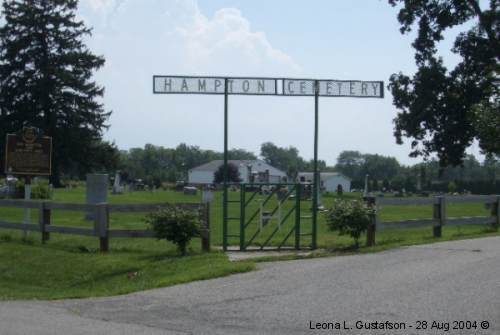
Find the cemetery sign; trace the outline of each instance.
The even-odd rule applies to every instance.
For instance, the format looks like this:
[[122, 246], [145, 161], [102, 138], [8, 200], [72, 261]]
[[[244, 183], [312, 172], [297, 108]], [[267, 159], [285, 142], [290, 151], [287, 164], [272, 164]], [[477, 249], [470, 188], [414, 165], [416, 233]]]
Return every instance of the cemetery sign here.
[[315, 85], [318, 84], [318, 96], [325, 97], [347, 97], [370, 98], [384, 98], [383, 82], [379, 81], [337, 80], [327, 80], [271, 78], [258, 78], [250, 77], [246, 78], [232, 77], [203, 77], [181, 76], [153, 76], [153, 93], [158, 94], [211, 94], [260, 95], [291, 96], [315, 96], [316, 92]]
[[19, 134], [7, 134], [6, 142], [5, 161], [5, 173], [15, 175], [25, 175], [29, 176], [42, 175], [51, 175], [52, 137], [40, 136], [36, 128], [30, 127], [24, 127]]

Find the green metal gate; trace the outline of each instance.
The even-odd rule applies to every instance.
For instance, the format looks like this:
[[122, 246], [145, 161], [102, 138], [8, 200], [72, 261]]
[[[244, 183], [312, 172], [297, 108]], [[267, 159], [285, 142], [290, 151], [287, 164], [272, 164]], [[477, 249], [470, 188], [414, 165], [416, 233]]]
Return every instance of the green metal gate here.
[[[239, 198], [233, 191], [233, 196], [228, 196], [228, 213], [224, 239], [224, 244], [227, 249], [228, 244], [239, 246], [239, 250], [261, 250], [291, 248], [300, 249], [306, 247], [312, 248], [314, 241], [312, 224], [311, 201], [304, 201], [304, 188], [312, 186], [301, 184], [239, 184]], [[305, 241], [310, 236], [311, 244], [306, 246]]]

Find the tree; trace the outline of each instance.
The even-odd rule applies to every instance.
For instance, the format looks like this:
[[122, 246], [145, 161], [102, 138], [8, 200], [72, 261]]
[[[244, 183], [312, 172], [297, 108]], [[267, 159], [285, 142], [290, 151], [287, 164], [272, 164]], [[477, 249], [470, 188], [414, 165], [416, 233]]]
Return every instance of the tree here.
[[364, 164], [365, 159], [364, 155], [357, 151], [342, 151], [337, 158], [337, 163], [335, 167], [340, 172], [346, 176], [352, 179], [359, 178], [361, 166]]
[[254, 153], [247, 151], [243, 149], [239, 149], [233, 148], [235, 149], [231, 149], [228, 151], [228, 155], [229, 159], [234, 160], [256, 160], [257, 158]]
[[312, 161], [306, 163], [303, 158], [299, 156], [299, 152], [298, 149], [292, 146], [285, 148], [276, 146], [275, 144], [270, 142], [266, 142], [261, 145], [261, 155], [265, 162], [281, 170], [286, 172], [289, 177], [295, 178], [298, 172], [302, 171], [307, 169], [312, 170]]
[[60, 176], [62, 171], [70, 169], [76, 164], [84, 165], [93, 159], [93, 151], [87, 150], [101, 140], [103, 130], [107, 129], [106, 122], [112, 112], [104, 112], [103, 105], [97, 100], [103, 96], [104, 89], [91, 80], [93, 72], [103, 66], [105, 61], [103, 57], [93, 55], [83, 42], [84, 38], [91, 35], [91, 30], [85, 27], [84, 22], [76, 19], [78, 0], [4, 0], [3, 5], [3, 16], [5, 23], [0, 29], [0, 125], [0, 152], [4, 147], [5, 133], [16, 131], [26, 124], [40, 128], [45, 134], [53, 137], [53, 174], [50, 181], [56, 186], [60, 185]]
[[[387, 0], [393, 6], [402, 5], [398, 15], [402, 34], [410, 32], [414, 25], [418, 25], [418, 34], [412, 45], [415, 50], [415, 58], [418, 69], [413, 77], [400, 73], [391, 75], [389, 88], [393, 96], [393, 103], [400, 111], [395, 119], [394, 135], [400, 145], [404, 136], [412, 139], [410, 156], [428, 156], [436, 152], [441, 167], [461, 164], [465, 156], [465, 150], [477, 138], [485, 154], [500, 155], [499, 139], [500, 134], [498, 106], [499, 88], [498, 83], [500, 51], [499, 41], [500, 29], [499, 0], [489, 0], [489, 8], [483, 8], [478, 0]], [[471, 27], [456, 37], [452, 51], [462, 59], [450, 72], [445, 66], [442, 59], [437, 56], [437, 44], [442, 40], [444, 31], [466, 24]]]
[[494, 102], [485, 104], [479, 104], [473, 107], [473, 124], [478, 133], [479, 143], [482, 150], [489, 158], [493, 158], [496, 155], [499, 159], [500, 157], [500, 99], [497, 98]]
[[358, 151], [342, 151], [337, 158], [336, 170], [356, 181], [363, 181], [367, 173], [370, 177], [370, 179], [379, 181], [380, 180], [393, 178], [400, 171], [400, 165], [396, 158], [392, 157], [375, 154], [363, 154]]
[[[227, 180], [228, 182], [239, 183], [241, 180], [239, 171], [237, 166], [231, 163], [228, 163], [227, 168]], [[224, 165], [220, 165], [219, 167], [214, 174], [214, 184], [218, 184], [223, 183], [224, 179]]]
[[392, 157], [384, 156], [376, 154], [365, 154], [363, 164], [360, 169], [361, 174], [360, 178], [364, 177], [367, 173], [371, 179], [375, 180], [390, 179], [396, 175], [400, 170], [400, 165], [396, 158]]
[[84, 178], [86, 173], [90, 172], [97, 173], [106, 173], [110, 171], [116, 171], [120, 165], [120, 153], [115, 144], [105, 141], [97, 141], [90, 143], [88, 147], [84, 147], [81, 149], [84, 156], [92, 156], [92, 159], [85, 162], [75, 163], [70, 166], [68, 165], [65, 169], [65, 174], [73, 178], [76, 177], [82, 179]]

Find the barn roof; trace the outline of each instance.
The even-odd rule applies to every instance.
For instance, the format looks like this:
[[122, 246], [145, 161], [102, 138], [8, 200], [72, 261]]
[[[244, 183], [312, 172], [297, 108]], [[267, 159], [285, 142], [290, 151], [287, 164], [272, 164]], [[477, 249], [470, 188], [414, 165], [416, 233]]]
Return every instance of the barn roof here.
[[[228, 164], [229, 163], [233, 164], [238, 167], [251, 165], [253, 171], [262, 172], [266, 170], [269, 170], [270, 175], [274, 175], [285, 176], [286, 173], [276, 168], [261, 160], [228, 160]], [[209, 162], [193, 168], [189, 171], [205, 171], [214, 172], [225, 162], [222, 160], [214, 160]]]

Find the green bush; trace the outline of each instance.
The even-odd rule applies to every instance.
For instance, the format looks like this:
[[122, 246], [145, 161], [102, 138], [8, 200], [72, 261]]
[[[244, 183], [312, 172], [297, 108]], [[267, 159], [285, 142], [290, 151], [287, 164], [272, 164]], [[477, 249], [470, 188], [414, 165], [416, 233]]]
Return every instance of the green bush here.
[[340, 235], [349, 235], [354, 239], [356, 248], [359, 248], [359, 239], [362, 233], [368, 229], [371, 221], [371, 217], [374, 213], [374, 210], [361, 201], [357, 200], [346, 201], [345, 200], [335, 199], [332, 206], [326, 213], [326, 221], [329, 229], [333, 231], [338, 231]]
[[199, 236], [199, 223], [198, 216], [196, 212], [184, 209], [177, 206], [161, 207], [158, 211], [150, 213], [147, 215], [145, 220], [153, 229], [158, 239], [165, 239], [175, 244], [178, 248], [182, 255], [186, 255], [187, 251], [187, 246], [193, 237]]
[[[50, 199], [50, 191], [48, 181], [43, 180], [31, 184], [31, 199]], [[15, 198], [23, 199], [25, 191], [25, 184], [24, 180], [19, 180], [16, 185], [16, 191]]]

